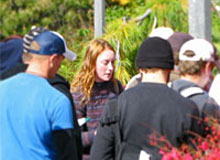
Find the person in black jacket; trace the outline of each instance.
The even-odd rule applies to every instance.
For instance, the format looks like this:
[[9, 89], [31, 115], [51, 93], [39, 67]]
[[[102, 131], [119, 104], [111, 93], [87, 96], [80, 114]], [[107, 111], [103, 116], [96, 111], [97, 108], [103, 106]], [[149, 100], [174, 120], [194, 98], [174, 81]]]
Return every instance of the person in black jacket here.
[[[71, 103], [72, 108], [73, 120], [73, 126], [74, 126], [73, 130], [65, 130], [53, 132], [53, 136], [55, 144], [56, 144], [58, 153], [58, 158], [56, 159], [66, 159], [81, 160], [82, 158], [82, 154], [81, 133], [80, 128], [78, 124], [74, 105], [72, 97], [69, 90], [70, 86], [67, 80], [57, 73], [54, 78], [51, 78], [47, 79], [50, 84], [55, 88], [61, 92], [68, 98]], [[1, 74], [0, 79], [0, 81], [11, 77], [19, 73], [24, 72], [25, 72], [29, 64], [25, 64], [21, 62], [10, 68]], [[22, 43], [20, 43], [16, 45], [22, 45], [19, 47], [23, 48]], [[40, 29], [39, 28], [35, 28], [35, 32]], [[10, 52], [7, 53], [10, 57]], [[29, 63], [26, 60], [25, 63]]]
[[71, 102], [73, 115], [74, 118], [73, 119], [74, 128], [73, 131], [73, 138], [74, 144], [73, 148], [63, 148], [63, 150], [68, 150], [73, 153], [74, 157], [75, 160], [81, 160], [82, 158], [82, 145], [81, 134], [81, 130], [77, 120], [77, 117], [75, 107], [73, 101], [74, 101], [70, 92], [70, 85], [68, 81], [65, 78], [58, 74], [56, 74], [55, 78], [52, 78], [48, 79], [48, 82], [55, 88], [61, 92], [66, 95]]
[[[167, 144], [177, 147], [184, 143], [190, 143], [191, 138], [193, 137], [190, 132], [200, 133], [200, 128], [193, 117], [199, 117], [198, 109], [195, 104], [180, 95], [165, 84], [168, 82], [170, 71], [173, 69], [174, 63], [172, 50], [169, 42], [158, 37], [146, 39], [139, 48], [136, 60], [136, 64], [141, 74], [142, 82], [136, 86], [120, 94], [116, 100], [114, 99], [111, 101], [117, 101], [113, 104], [110, 100], [103, 113], [101, 123], [98, 128], [97, 133], [91, 151], [91, 160], [107, 160], [111, 159], [126, 160], [140, 160], [145, 159], [156, 160], [161, 158], [159, 154], [159, 146]], [[151, 145], [153, 139], [158, 141], [156, 146]], [[118, 105], [116, 109], [111, 109], [114, 105]], [[167, 141], [159, 141], [162, 137]], [[115, 115], [111, 112], [115, 110]]]

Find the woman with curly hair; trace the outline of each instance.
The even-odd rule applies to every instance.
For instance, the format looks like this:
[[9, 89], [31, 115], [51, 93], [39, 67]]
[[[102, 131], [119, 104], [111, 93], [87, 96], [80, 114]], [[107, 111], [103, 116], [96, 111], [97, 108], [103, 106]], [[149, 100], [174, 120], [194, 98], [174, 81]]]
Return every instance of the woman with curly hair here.
[[103, 109], [109, 98], [111, 98], [119, 94], [123, 91], [123, 87], [119, 81], [115, 79], [114, 74], [115, 53], [114, 48], [106, 41], [102, 39], [95, 39], [90, 43], [88, 47], [84, 58], [82, 64], [81, 68], [75, 78], [71, 86], [72, 94], [77, 112], [77, 118], [91, 118], [87, 123], [83, 125], [82, 130], [83, 152], [83, 159], [89, 159], [90, 150], [101, 116]]

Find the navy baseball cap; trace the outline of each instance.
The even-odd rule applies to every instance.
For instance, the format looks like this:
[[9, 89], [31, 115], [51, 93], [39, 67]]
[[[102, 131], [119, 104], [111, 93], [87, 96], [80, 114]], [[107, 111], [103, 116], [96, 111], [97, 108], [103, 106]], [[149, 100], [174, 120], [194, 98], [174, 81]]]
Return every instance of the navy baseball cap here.
[[73, 52], [68, 49], [66, 43], [66, 42], [62, 36], [58, 33], [53, 31], [46, 30], [40, 33], [35, 36], [35, 34], [33, 37], [26, 35], [25, 39], [24, 37], [24, 42], [27, 42], [29, 37], [31, 40], [32, 38], [32, 42], [36, 41], [39, 45], [40, 49], [38, 50], [36, 50], [30, 49], [30, 46], [25, 46], [24, 44], [24, 48], [28, 50], [29, 53], [31, 53], [43, 55], [51, 55], [55, 53], [59, 55], [62, 55], [62, 53], [65, 57], [66, 58], [72, 61], [76, 59], [77, 55]]

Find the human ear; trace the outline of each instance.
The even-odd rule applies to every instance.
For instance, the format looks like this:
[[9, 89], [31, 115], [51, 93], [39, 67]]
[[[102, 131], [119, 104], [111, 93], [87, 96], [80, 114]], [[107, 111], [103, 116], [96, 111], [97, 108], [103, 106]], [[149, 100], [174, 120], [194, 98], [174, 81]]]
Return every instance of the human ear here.
[[56, 54], [54, 54], [50, 56], [49, 59], [49, 64], [51, 68], [55, 65], [58, 58], [58, 55]]
[[211, 72], [213, 70], [214, 66], [215, 65], [211, 62], [207, 62], [205, 65], [205, 71], [207, 72]]

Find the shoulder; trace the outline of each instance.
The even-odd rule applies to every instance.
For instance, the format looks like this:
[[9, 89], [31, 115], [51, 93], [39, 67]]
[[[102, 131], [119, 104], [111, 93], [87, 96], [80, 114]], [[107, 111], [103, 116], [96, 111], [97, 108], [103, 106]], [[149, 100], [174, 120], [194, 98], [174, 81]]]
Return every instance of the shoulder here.
[[18, 74], [12, 76], [8, 78], [4, 79], [0, 81], [0, 85], [3, 86], [0, 88], [3, 89], [2, 87], [6, 86], [5, 87], [9, 86], [12, 87], [14, 85], [18, 85], [20, 83], [26, 82], [29, 80], [26, 78], [26, 74], [22, 73], [18, 73]]
[[76, 99], [81, 99], [84, 95], [84, 93], [79, 90], [77, 91], [75, 91], [71, 92], [73, 98]]
[[205, 95], [205, 91], [199, 87], [189, 87], [185, 89], [181, 91], [180, 90], [180, 94], [184, 97], [189, 97], [199, 95]]
[[47, 92], [47, 94], [50, 98], [51, 96], [51, 99], [55, 99], [57, 101], [62, 101], [64, 103], [69, 103], [70, 101], [68, 97], [62, 92], [61, 91], [50, 84], [48, 82], [48, 88], [44, 90], [46, 91], [44, 92]]
[[57, 75], [53, 78], [48, 79], [48, 82], [53, 86], [56, 88], [57, 86], [57, 88], [62, 87], [63, 88], [64, 87], [68, 89], [70, 89], [70, 84], [69, 83], [65, 78], [58, 74], [55, 74]]
[[[118, 85], [118, 93], [121, 94], [119, 93], [123, 92], [124, 88], [121, 82], [117, 79], [116, 80], [116, 84]], [[116, 88], [117, 90], [117, 87], [115, 87]]]
[[38, 96], [44, 97], [44, 99], [46, 99], [52, 103], [53, 102], [63, 101], [68, 103], [70, 102], [68, 98], [65, 94], [55, 87], [53, 86], [55, 85], [50, 84], [48, 80], [40, 77], [41, 78], [32, 77], [33, 82], [31, 82], [35, 84], [34, 86], [36, 93], [41, 94]]
[[189, 97], [192, 101], [194, 101], [197, 105], [202, 106], [206, 105], [207, 106], [218, 106], [218, 105], [214, 99], [204, 90], [201, 91], [204, 91], [197, 94], [195, 94]]
[[220, 107], [217, 103], [212, 97], [207, 94], [206, 95], [206, 99], [205, 97], [206, 102], [205, 100], [207, 106], [212, 106], [218, 109], [219, 111], [220, 108], [218, 107]]
[[140, 73], [132, 77], [128, 83], [127, 84], [125, 90], [126, 90], [135, 86], [141, 81], [141, 74]]
[[50, 111], [50, 113], [59, 113], [64, 112], [62, 113], [69, 111], [71, 111], [72, 107], [70, 99], [64, 94], [52, 86], [50, 84], [50, 89], [45, 91], [45, 92], [48, 92], [43, 95], [45, 96], [47, 95], [47, 99], [46, 97], [44, 102], [47, 104], [48, 111]]
[[106, 106], [103, 111], [103, 113], [101, 119], [101, 125], [109, 124], [114, 123], [118, 121], [118, 97], [113, 97], [111, 98], [110, 98]]
[[61, 92], [71, 100], [72, 100], [72, 97], [70, 91], [70, 87], [69, 83], [65, 78], [60, 75], [56, 74], [56, 76], [54, 78], [48, 79], [48, 81], [50, 84], [51, 85], [55, 88]]
[[[193, 110], [197, 110], [197, 108], [194, 102], [193, 102], [189, 99], [183, 96], [178, 92], [171, 88], [167, 87], [166, 91], [164, 91], [165, 96], [160, 98], [164, 99], [168, 99], [165, 102], [172, 104], [173, 107], [177, 109], [176, 110], [182, 111], [184, 110], [188, 112], [192, 112]], [[167, 102], [168, 100], [169, 98], [169, 102]]]
[[191, 103], [191, 101], [182, 95], [180, 94], [182, 93], [178, 92], [171, 88], [170, 87], [168, 91], [169, 93], [171, 95], [169, 95], [171, 99], [175, 102], [186, 103]]

